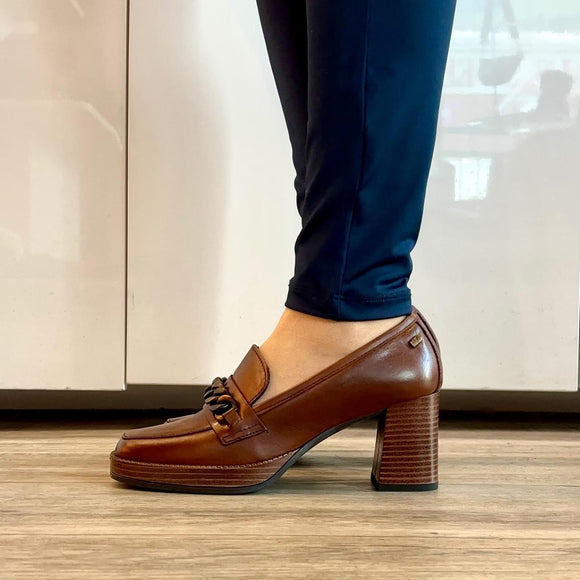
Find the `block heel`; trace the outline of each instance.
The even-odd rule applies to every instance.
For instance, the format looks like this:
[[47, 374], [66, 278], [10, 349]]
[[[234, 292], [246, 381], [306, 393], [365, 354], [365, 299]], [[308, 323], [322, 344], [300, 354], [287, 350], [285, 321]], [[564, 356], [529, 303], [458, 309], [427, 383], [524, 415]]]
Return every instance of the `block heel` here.
[[377, 491], [425, 491], [438, 489], [438, 437], [439, 415], [439, 391], [411, 401], [391, 406], [379, 416], [374, 459], [371, 477], [372, 482]]

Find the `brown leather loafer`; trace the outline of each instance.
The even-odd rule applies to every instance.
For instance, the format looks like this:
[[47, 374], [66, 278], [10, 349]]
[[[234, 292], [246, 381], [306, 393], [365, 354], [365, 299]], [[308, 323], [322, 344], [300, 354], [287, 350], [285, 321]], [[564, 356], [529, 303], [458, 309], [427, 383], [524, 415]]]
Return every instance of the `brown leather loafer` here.
[[259, 490], [276, 481], [301, 456], [319, 442], [360, 419], [378, 416], [378, 428], [371, 480], [377, 490], [406, 491], [434, 490], [438, 485], [438, 438], [439, 396], [442, 380], [442, 369], [439, 345], [430, 325], [414, 306], [412, 313], [396, 326], [296, 387], [261, 403], [258, 399], [268, 386], [269, 371], [257, 345], [252, 346], [233, 374], [226, 378], [217, 377], [205, 390], [203, 407], [199, 412], [169, 420], [162, 425], [127, 431], [111, 454], [111, 476], [118, 481], [134, 486], [159, 490], [199, 493], [245, 493]]

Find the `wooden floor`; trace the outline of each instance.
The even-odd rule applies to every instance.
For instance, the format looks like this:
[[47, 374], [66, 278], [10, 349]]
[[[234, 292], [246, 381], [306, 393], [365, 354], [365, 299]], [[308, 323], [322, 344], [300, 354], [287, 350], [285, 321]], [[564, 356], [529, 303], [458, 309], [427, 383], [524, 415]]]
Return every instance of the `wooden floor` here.
[[255, 579], [400, 578], [475, 578], [580, 579], [580, 425], [572, 419], [562, 422], [531, 420], [442, 419], [440, 442], [440, 487], [436, 492], [375, 493], [369, 480], [374, 440], [373, 427], [369, 422], [336, 434], [306, 454], [275, 486], [256, 494], [241, 496], [186, 495], [132, 490], [108, 479], [108, 456], [123, 428], [159, 422], [159, 418], [100, 420], [83, 418], [43, 421], [22, 416], [4, 418], [0, 426], [0, 578], [100, 579], [201, 578]]

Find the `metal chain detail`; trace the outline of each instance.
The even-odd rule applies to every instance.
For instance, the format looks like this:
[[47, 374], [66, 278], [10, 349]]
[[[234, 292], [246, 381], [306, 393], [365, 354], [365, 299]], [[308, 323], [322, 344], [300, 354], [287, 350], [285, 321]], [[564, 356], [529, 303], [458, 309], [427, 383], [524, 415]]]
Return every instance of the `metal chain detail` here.
[[229, 392], [225, 384], [227, 379], [224, 377], [216, 377], [208, 387], [207, 386], [204, 392], [204, 401], [207, 405], [209, 409], [214, 415], [218, 421], [223, 421], [223, 414], [233, 409], [237, 411], [238, 409], [238, 404]]

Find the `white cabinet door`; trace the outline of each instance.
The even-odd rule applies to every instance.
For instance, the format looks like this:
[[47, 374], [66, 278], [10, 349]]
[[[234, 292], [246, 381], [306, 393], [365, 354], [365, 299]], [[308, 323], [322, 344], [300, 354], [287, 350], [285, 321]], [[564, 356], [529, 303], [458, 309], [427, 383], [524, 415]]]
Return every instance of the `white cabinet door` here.
[[[158, 0], [132, 0], [130, 33], [129, 224], [127, 383], [202, 384], [231, 372], [251, 343], [264, 340], [280, 315], [293, 265], [293, 246], [299, 223], [295, 206], [290, 150], [255, 5], [227, 0], [173, 0], [160, 11]], [[429, 317], [441, 342], [445, 365], [445, 389], [572, 390], [577, 389], [580, 240], [578, 117], [542, 120], [542, 111], [533, 119], [520, 113], [534, 107], [539, 95], [538, 78], [544, 67], [567, 68], [574, 78], [580, 78], [578, 45], [557, 33], [547, 45], [540, 36], [523, 31], [523, 41], [533, 47], [510, 84], [497, 88], [498, 113], [494, 113], [494, 91], [477, 80], [481, 14], [471, 2], [458, 3], [460, 12], [452, 42], [440, 123], [421, 235], [413, 256], [415, 268], [410, 284], [415, 304]], [[577, 94], [568, 101], [574, 116], [578, 112]], [[556, 11], [564, 4], [555, 0], [549, 10]]]
[[173, 0], [160, 6], [159, 0], [132, 0], [130, 21], [128, 307], [127, 383], [202, 384], [222, 373], [230, 373], [253, 342], [262, 341], [281, 312], [287, 283], [292, 271], [293, 241], [299, 224], [292, 188], [290, 152], [254, 4], [224, 0]]
[[125, 166], [126, 0], [0, 0], [0, 174], [2, 178], [0, 197], [0, 389], [122, 389], [124, 385], [125, 264]]

